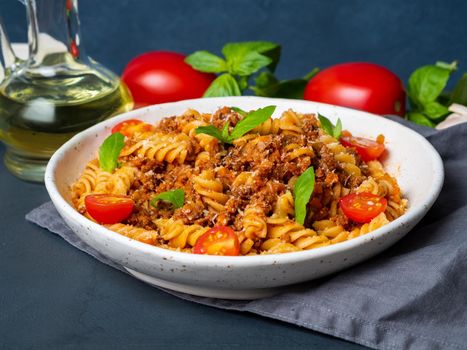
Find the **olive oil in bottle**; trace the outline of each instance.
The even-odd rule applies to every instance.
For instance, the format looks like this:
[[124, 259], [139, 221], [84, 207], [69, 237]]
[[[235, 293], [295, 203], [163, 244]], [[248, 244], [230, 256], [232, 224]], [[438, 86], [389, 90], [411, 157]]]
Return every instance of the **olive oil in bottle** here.
[[[119, 82], [110, 86], [103, 85], [100, 79], [93, 79], [89, 77], [79, 77], [80, 84], [71, 84], [71, 88], [64, 89], [64, 95], [59, 98], [47, 98], [47, 87], [35, 89], [29, 85], [16, 87], [8, 86], [7, 92], [5, 89], [0, 90], [0, 138], [8, 147], [5, 157], [5, 163], [9, 170], [21, 178], [41, 182], [47, 161], [58, 148], [75, 134], [95, 124], [116, 114], [130, 110], [133, 105], [131, 97], [125, 85]], [[55, 83], [48, 78], [47, 85]]]
[[25, 180], [42, 182], [46, 165], [52, 154], [73, 135], [101, 121], [119, 113], [130, 110], [134, 105], [129, 91], [117, 76], [87, 56], [84, 47], [79, 28], [78, 1], [54, 0], [28, 0], [27, 5], [29, 42], [29, 57], [22, 59], [17, 58], [12, 50], [0, 21], [0, 74], [3, 70], [4, 79], [0, 84], [0, 140], [6, 145], [5, 166], [16, 176]]

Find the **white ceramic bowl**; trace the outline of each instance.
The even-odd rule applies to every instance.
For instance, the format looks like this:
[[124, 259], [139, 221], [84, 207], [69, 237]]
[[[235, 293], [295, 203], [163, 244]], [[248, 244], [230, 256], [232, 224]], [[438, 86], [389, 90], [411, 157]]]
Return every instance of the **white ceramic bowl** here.
[[[443, 165], [440, 157], [433, 147], [420, 135], [397, 123], [371, 114], [350, 109], [305, 101], [251, 97], [229, 97], [198, 99], [157, 105], [129, 112], [98, 124], [76, 135], [54, 154], [47, 167], [45, 181], [48, 192], [59, 213], [75, 233], [88, 244], [104, 255], [123, 266], [134, 276], [151, 284], [174, 290], [202, 296], [232, 299], [253, 299], [273, 294], [288, 285], [317, 278], [341, 270], [371, 257], [392, 245], [407, 233], [424, 216], [439, 194], [443, 181]], [[182, 114], [188, 107], [204, 112], [213, 112], [223, 106], [237, 106], [246, 110], [256, 109], [267, 105], [277, 105], [275, 116], [290, 108], [302, 113], [319, 112], [335, 122], [340, 117], [345, 128], [357, 135], [375, 138], [380, 133], [384, 133], [389, 154], [384, 161], [386, 169], [396, 176], [404, 195], [409, 199], [409, 208], [406, 214], [385, 226], [364, 236], [330, 246], [301, 252], [271, 255], [236, 257], [224, 257], [189, 254], [162, 249], [133, 240], [113, 232], [89, 220], [77, 212], [70, 203], [70, 186], [82, 172], [86, 163], [95, 157], [97, 149], [116, 123], [131, 118], [136, 118], [151, 122], [157, 121], [164, 117]]]

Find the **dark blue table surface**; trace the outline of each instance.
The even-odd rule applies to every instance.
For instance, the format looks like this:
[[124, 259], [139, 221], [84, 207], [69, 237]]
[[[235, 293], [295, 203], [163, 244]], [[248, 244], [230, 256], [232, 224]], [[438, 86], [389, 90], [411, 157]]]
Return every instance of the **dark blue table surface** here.
[[[215, 309], [184, 301], [160, 291], [96, 261], [49, 232], [24, 221], [24, 214], [49, 199], [43, 186], [19, 181], [0, 166], [0, 349], [127, 349], [131, 348], [196, 349], [241, 348], [272, 349], [351, 349], [359, 346], [288, 324], [248, 314]], [[93, 57], [119, 73], [130, 58], [148, 50], [165, 49], [188, 53], [198, 49], [217, 51], [226, 41], [269, 40], [283, 44], [283, 57], [278, 72], [282, 78], [298, 77], [316, 66], [323, 67], [345, 61], [372, 61], [386, 66], [406, 80], [410, 72], [418, 66], [436, 61], [459, 59], [463, 68], [467, 71], [467, 1], [364, 1], [283, 1], [279, 0], [197, 1], [104, 0], [100, 1], [79, 0], [84, 39], [87, 50]], [[24, 8], [15, 0], [0, 0], [0, 11], [13, 41], [26, 41]], [[0, 155], [5, 149], [0, 145]]]

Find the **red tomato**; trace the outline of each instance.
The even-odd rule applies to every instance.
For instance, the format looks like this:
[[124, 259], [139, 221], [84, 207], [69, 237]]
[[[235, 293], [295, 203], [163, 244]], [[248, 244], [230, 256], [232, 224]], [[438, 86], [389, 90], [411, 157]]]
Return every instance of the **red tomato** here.
[[360, 193], [353, 193], [342, 197], [339, 201], [340, 206], [345, 215], [350, 219], [358, 223], [368, 223], [374, 218], [381, 213], [384, 212], [387, 206], [387, 200], [383, 197], [371, 193], [364, 192]]
[[153, 51], [138, 56], [129, 62], [122, 74], [122, 79], [130, 90], [137, 106], [141, 106], [201, 97], [209, 86], [216, 76], [213, 74], [204, 73], [194, 70], [191, 66], [184, 62], [185, 56], [179, 53], [163, 51]]
[[388, 114], [395, 114], [401, 116], [405, 116], [405, 93], [402, 81], [393, 73], [384, 67], [370, 63], [343, 63], [326, 69], [320, 72], [309, 81], [306, 87], [304, 95], [304, 99], [338, 105], [362, 110], [381, 115]]
[[112, 128], [111, 132], [112, 134], [118, 132], [122, 133], [123, 135], [128, 137], [132, 136], [135, 132], [141, 132], [150, 131], [152, 128], [152, 126], [140, 120], [136, 119], [130, 119], [121, 122], [117, 124]]
[[85, 203], [86, 209], [90, 216], [98, 222], [102, 224], [112, 224], [121, 222], [131, 214], [134, 206], [134, 203], [132, 199], [126, 196], [102, 194], [97, 194], [93, 195], [89, 195], [85, 197]]
[[193, 249], [193, 253], [198, 254], [218, 255], [231, 256], [235, 256], [239, 255], [240, 251], [240, 247], [238, 238], [234, 231], [230, 228], [226, 226], [215, 226], [199, 237]]
[[340, 143], [346, 147], [353, 147], [357, 152], [362, 160], [368, 162], [366, 161], [374, 160], [380, 157], [385, 150], [385, 147], [383, 143], [379, 143], [370, 139], [365, 138], [361, 137], [355, 137], [348, 133], [343, 133], [340, 139]]

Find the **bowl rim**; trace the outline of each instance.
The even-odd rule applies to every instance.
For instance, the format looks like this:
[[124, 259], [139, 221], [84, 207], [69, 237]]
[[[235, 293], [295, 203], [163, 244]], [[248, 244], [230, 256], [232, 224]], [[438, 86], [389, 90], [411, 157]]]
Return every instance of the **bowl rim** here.
[[[58, 149], [53, 155], [47, 165], [44, 178], [47, 191], [54, 205], [62, 211], [69, 217], [74, 219], [83, 226], [88, 226], [91, 231], [108, 239], [124, 245], [141, 253], [158, 256], [166, 260], [175, 260], [184, 264], [203, 266], [229, 266], [244, 267], [253, 265], [260, 266], [274, 264], [291, 264], [300, 262], [304, 260], [318, 259], [343, 252], [385, 237], [398, 227], [403, 226], [424, 215], [434, 203], [440, 193], [444, 180], [444, 169], [442, 159], [436, 150], [423, 136], [401, 124], [374, 114], [345, 107], [338, 106], [311, 101], [249, 96], [237, 96], [233, 97], [218, 97], [193, 99], [153, 105], [130, 111], [103, 121], [75, 135]], [[336, 108], [337, 113], [346, 112], [357, 113], [363, 116], [375, 118], [382, 118], [382, 122], [397, 128], [402, 128], [425, 147], [431, 156], [433, 167], [433, 182], [423, 202], [416, 206], [400, 217], [378, 229], [361, 236], [339, 243], [314, 249], [296, 252], [245, 256], [224, 256], [202, 255], [171, 250], [140, 242], [114, 232], [82, 215], [62, 197], [56, 184], [56, 166], [75, 145], [83, 139], [95, 134], [120, 121], [155, 110], [159, 110], [178, 105], [193, 103], [201, 100], [207, 104], [218, 103], [228, 105], [232, 102], [246, 100], [257, 101], [259, 105], [276, 102], [308, 105], [313, 104], [316, 108], [321, 105]]]

